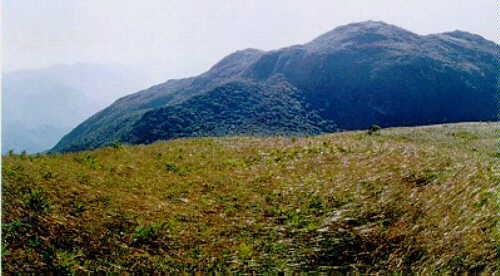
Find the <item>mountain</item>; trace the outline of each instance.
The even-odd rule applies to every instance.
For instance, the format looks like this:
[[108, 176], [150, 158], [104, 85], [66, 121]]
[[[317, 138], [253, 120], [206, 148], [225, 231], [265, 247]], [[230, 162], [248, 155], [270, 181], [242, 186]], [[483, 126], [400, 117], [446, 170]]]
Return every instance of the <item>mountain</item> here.
[[2, 88], [3, 105], [2, 110], [2, 153], [12, 150], [19, 152], [25, 150], [30, 153], [40, 152], [51, 148], [69, 131], [77, 124], [97, 111], [107, 106], [115, 99], [132, 91], [136, 91], [148, 83], [147, 77], [138, 70], [125, 66], [113, 65], [75, 64], [73, 65], [58, 65], [41, 69], [10, 72], [3, 75]]
[[270, 51], [247, 49], [229, 55], [200, 76], [169, 81], [119, 99], [107, 108], [91, 117], [68, 134], [52, 149], [56, 152], [73, 151], [102, 147], [116, 141], [128, 143], [150, 143], [156, 140], [193, 136], [219, 136], [239, 134], [314, 134], [342, 129], [362, 129], [378, 123], [381, 127], [418, 125], [466, 121], [497, 120], [497, 55], [498, 45], [479, 36], [461, 31], [421, 36], [398, 27], [381, 22], [368, 21], [341, 26], [307, 43]]

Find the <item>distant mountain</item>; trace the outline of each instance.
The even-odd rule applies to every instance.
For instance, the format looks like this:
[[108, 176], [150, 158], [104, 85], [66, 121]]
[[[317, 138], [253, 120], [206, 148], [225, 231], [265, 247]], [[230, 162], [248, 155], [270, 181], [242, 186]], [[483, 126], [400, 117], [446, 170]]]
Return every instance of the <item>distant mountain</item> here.
[[143, 87], [149, 83], [146, 76], [142, 75], [141, 71], [125, 66], [85, 64], [75, 64], [73, 65], [58, 65], [42, 69], [18, 71], [4, 74], [2, 80], [2, 151], [3, 155], [11, 149], [17, 152], [25, 150], [30, 153], [48, 150], [52, 147], [77, 124], [94, 113], [110, 104], [114, 99]]
[[53, 151], [76, 151], [104, 146], [116, 141], [131, 143], [150, 143], [156, 140], [180, 137], [245, 134], [313, 134], [343, 129], [364, 129], [375, 123], [383, 127], [417, 125], [466, 121], [497, 120], [497, 55], [498, 45], [477, 35], [459, 31], [421, 36], [398, 27], [381, 22], [368, 21], [339, 27], [308, 43], [266, 52], [254, 49], [239, 51], [226, 57], [205, 73], [195, 77], [168, 81], [120, 99], [107, 108], [91, 117], [68, 134], [54, 147]]

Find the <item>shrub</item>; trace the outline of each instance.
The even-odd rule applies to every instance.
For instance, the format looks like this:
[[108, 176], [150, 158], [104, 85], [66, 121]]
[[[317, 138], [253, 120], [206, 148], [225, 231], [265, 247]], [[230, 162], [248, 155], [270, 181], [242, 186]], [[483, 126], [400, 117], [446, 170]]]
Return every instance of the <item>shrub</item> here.
[[124, 145], [119, 141], [115, 141], [111, 143], [110, 146], [115, 149], [118, 149], [122, 147]]
[[61, 272], [64, 274], [71, 274], [70, 272], [74, 271], [76, 267], [78, 267], [80, 263], [78, 259], [78, 255], [72, 252], [62, 251], [63, 250], [56, 252], [54, 260], [54, 267], [56, 271]]
[[374, 134], [378, 132], [382, 129], [381, 127], [375, 124], [373, 125], [368, 129], [367, 134], [370, 135]]
[[159, 238], [160, 234], [160, 233], [164, 228], [165, 224], [163, 223], [151, 223], [153, 224], [139, 226], [136, 228], [132, 238], [135, 245], [146, 244], [150, 244], [155, 240]]
[[84, 203], [79, 201], [74, 201], [72, 206], [74, 210], [73, 213], [73, 214], [77, 215], [83, 213], [81, 212], [85, 211], [85, 209], [86, 207]]
[[173, 163], [167, 162], [165, 165], [165, 169], [169, 172], [176, 174], [180, 176], [185, 176], [188, 174], [188, 170], [186, 168], [182, 168], [178, 166]]
[[47, 212], [50, 208], [49, 200], [48, 199], [45, 194], [45, 193], [42, 189], [38, 188], [39, 189], [31, 190], [27, 195], [27, 197], [25, 203], [27, 207], [36, 212], [41, 212], [39, 213]]
[[98, 167], [98, 163], [95, 156], [92, 155], [87, 153], [83, 158], [79, 156], [75, 157], [74, 158], [75, 161], [79, 163], [87, 166], [92, 169], [96, 169]]

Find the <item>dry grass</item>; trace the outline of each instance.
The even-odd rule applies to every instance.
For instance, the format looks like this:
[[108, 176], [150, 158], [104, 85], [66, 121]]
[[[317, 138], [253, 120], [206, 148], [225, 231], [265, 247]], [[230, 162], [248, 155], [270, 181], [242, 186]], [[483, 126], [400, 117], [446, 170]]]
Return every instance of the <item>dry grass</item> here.
[[498, 124], [475, 123], [413, 128], [384, 129], [369, 135], [365, 132], [350, 132], [314, 137], [296, 138], [284, 137], [258, 138], [244, 137], [183, 139], [144, 146], [121, 146], [71, 154], [30, 156], [16, 155], [3, 157], [2, 175], [3, 183], [3, 268], [5, 272], [50, 270], [55, 271], [208, 271], [283, 271], [300, 270], [440, 272], [474, 271], [499, 272], [500, 237], [498, 214], [500, 210], [498, 156], [496, 141]]

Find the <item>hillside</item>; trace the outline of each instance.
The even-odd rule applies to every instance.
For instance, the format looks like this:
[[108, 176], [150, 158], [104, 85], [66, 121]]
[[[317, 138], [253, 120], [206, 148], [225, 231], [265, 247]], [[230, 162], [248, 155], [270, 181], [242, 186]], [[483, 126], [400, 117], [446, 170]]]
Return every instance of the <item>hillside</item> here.
[[[467, 121], [497, 121], [497, 57], [498, 45], [477, 35], [459, 31], [423, 36], [383, 22], [368, 21], [339, 27], [307, 43], [270, 51], [248, 49], [232, 53], [200, 76], [169, 81], [119, 99], [107, 108], [91, 117], [68, 134], [53, 148], [54, 152], [77, 151], [105, 146], [117, 141], [136, 144], [181, 137], [270, 134], [295, 133], [300, 132], [305, 135], [342, 130], [365, 129], [375, 123], [384, 127], [408, 126]], [[258, 89], [258, 101], [244, 103], [244, 109], [232, 99], [218, 103], [222, 89], [227, 97], [237, 95], [238, 99], [254, 98]], [[219, 121], [221, 116], [225, 119], [222, 125], [207, 127]], [[300, 116], [300, 122], [290, 123], [290, 117]], [[276, 101], [286, 101], [282, 107], [276, 108]]]
[[2, 159], [3, 272], [41, 271], [209, 271], [350, 271], [459, 272], [497, 272], [500, 235], [497, 215], [499, 211], [497, 131], [500, 125], [492, 123], [468, 123], [424, 127], [383, 129], [375, 132], [358, 131], [308, 137], [240, 137], [179, 139], [138, 146], [115, 145], [91, 151], [49, 155], [7, 155]]

